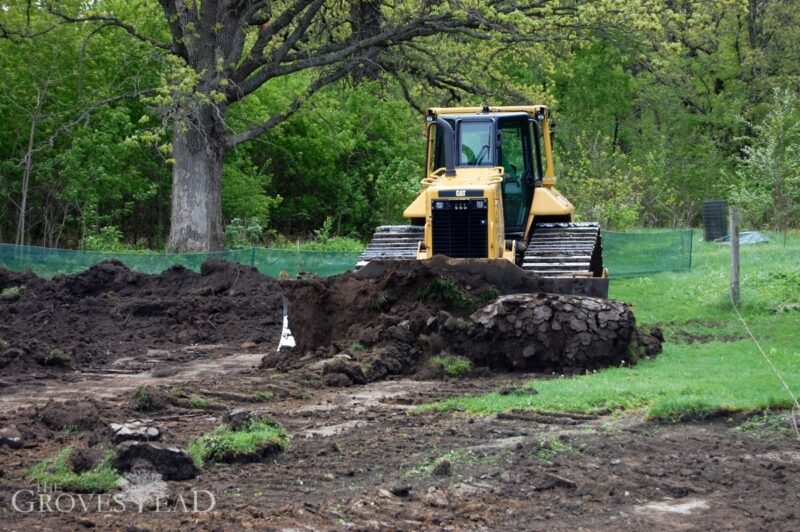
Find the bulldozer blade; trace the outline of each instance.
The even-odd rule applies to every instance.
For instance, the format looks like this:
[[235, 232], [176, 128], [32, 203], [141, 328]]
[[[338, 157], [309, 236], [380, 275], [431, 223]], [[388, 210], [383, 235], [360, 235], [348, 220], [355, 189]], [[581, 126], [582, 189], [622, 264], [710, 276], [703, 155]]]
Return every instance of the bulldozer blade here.
[[436, 255], [430, 259], [424, 260], [409, 259], [372, 260], [354, 274], [359, 278], [380, 278], [386, 271], [409, 271], [427, 267], [434, 269], [448, 269], [462, 274], [480, 276], [506, 294], [535, 293], [539, 292], [607, 298], [608, 294], [608, 277], [546, 277], [527, 271], [505, 259], [459, 259]]

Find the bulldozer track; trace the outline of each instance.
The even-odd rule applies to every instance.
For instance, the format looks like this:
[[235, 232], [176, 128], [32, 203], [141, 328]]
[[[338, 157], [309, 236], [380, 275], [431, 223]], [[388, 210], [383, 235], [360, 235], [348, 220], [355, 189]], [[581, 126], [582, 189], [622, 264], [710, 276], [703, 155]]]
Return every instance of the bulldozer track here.
[[599, 277], [602, 273], [602, 248], [599, 225], [595, 223], [541, 223], [535, 225], [523, 259], [523, 269], [548, 277]]
[[378, 227], [368, 247], [359, 258], [356, 268], [360, 268], [370, 261], [378, 259], [417, 259], [418, 242], [424, 239], [424, 227], [409, 225], [389, 225]]

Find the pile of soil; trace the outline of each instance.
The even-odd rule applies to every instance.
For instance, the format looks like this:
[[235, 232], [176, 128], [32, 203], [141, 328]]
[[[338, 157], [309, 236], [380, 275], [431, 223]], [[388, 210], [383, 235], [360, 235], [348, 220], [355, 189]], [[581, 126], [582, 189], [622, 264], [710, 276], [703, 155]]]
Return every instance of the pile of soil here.
[[102, 366], [122, 356], [144, 355], [151, 348], [165, 348], [195, 344], [240, 344], [244, 343], [277, 345], [282, 325], [283, 299], [278, 282], [261, 274], [254, 268], [209, 258], [202, 266], [200, 274], [177, 265], [156, 276], [133, 272], [119, 261], [109, 261], [98, 264], [79, 274], [59, 276], [47, 281], [29, 273], [21, 274], [0, 270], [0, 291], [12, 285], [20, 288], [17, 292], [4, 295], [0, 301], [0, 374], [17, 373], [35, 366], [81, 368]]
[[[265, 353], [262, 368], [312, 370], [330, 385], [362, 384], [396, 375], [440, 376], [444, 366], [429, 363], [434, 355], [468, 357], [476, 369], [577, 372], [622, 363], [635, 363], [639, 356], [651, 356], [660, 351], [660, 336], [636, 331], [632, 310], [623, 303], [597, 298], [534, 293], [539, 281], [504, 261], [489, 269], [472, 264], [454, 268], [445, 257], [399, 264], [371, 264], [361, 271], [327, 278], [276, 281], [259, 273], [256, 269], [215, 259], [205, 261], [199, 274], [178, 265], [156, 276], [132, 272], [118, 260], [101, 263], [81, 273], [44, 280], [29, 273], [19, 274], [0, 270], [0, 290], [13, 285], [19, 289], [5, 292], [0, 305], [0, 374], [17, 374], [31, 368], [101, 368], [121, 357], [146, 356], [148, 349], [217, 343], [234, 349], [255, 348]], [[275, 352], [281, 333], [285, 303], [297, 347]]]
[[582, 296], [530, 293], [527, 276], [504, 261], [484, 275], [479, 268], [454, 268], [444, 257], [408, 263], [402, 267], [380, 267], [330, 278], [281, 282], [289, 303], [289, 322], [298, 346], [292, 351], [275, 353], [264, 358], [262, 367], [283, 370], [311, 367], [322, 371], [326, 385], [360, 384], [397, 375], [416, 375], [428, 378], [441, 374], [443, 368], [429, 363], [434, 356], [459, 356], [470, 359], [475, 370], [516, 370], [573, 373], [624, 363], [635, 364], [639, 358], [655, 356], [661, 349], [661, 332], [637, 330], [633, 313], [628, 305], [610, 300]]

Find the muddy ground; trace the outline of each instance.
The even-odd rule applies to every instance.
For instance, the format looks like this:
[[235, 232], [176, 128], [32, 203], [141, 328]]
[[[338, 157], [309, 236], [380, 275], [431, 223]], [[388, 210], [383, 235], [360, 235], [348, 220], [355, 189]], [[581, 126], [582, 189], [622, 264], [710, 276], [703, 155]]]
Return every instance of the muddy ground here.
[[[347, 388], [306, 387], [285, 381], [280, 373], [255, 369], [252, 358], [217, 354], [210, 349], [189, 361], [177, 363], [175, 376], [161, 378], [138, 373], [94, 375], [76, 374], [73, 382], [42, 382], [37, 386], [12, 386], [4, 389], [0, 426], [16, 425], [26, 441], [21, 449], [0, 448], [0, 505], [4, 529], [84, 529], [88, 527], [137, 530], [193, 527], [208, 530], [261, 529], [452, 529], [572, 530], [577, 529], [796, 530], [800, 523], [800, 451], [784, 414], [766, 423], [740, 416], [674, 424], [648, 422], [636, 413], [599, 416], [556, 416], [533, 412], [482, 417], [459, 413], [419, 413], [413, 407], [436, 399], [500, 389], [515, 390], [532, 375], [509, 374], [470, 379], [422, 381], [403, 378]], [[11, 504], [15, 492], [37, 489], [25, 477], [26, 468], [68, 445], [81, 446], [109, 422], [140, 418], [143, 414], [132, 409], [132, 391], [146, 381], [163, 401], [160, 411], [146, 413], [164, 433], [163, 443], [183, 447], [194, 437], [217, 426], [224, 411], [241, 407], [263, 412], [282, 424], [291, 435], [291, 449], [266, 462], [207, 466], [195, 480], [166, 483], [167, 506], [159, 511], [151, 504], [138, 511], [135, 506], [120, 513], [94, 510], [17, 512]], [[215, 509], [202, 513], [183, 512], [176, 502], [193, 488], [214, 493]], [[175, 394], [198, 394], [211, 401], [204, 410], [193, 409]], [[271, 391], [273, 398], [254, 403], [256, 392]], [[18, 501], [33, 500], [26, 491]], [[59, 420], [72, 426], [58, 430]]]
[[[326, 280], [264, 282], [255, 270], [212, 262], [199, 274], [177, 268], [155, 277], [133, 274], [117, 263], [105, 263], [82, 274], [49, 281], [0, 271], [0, 290], [23, 285], [21, 291], [6, 290], [0, 305], [0, 337], [5, 341], [0, 379], [0, 434], [18, 433], [21, 446], [0, 445], [0, 521], [5, 529], [268, 529], [522, 529], [797, 529], [800, 525], [800, 451], [786, 415], [750, 418], [738, 416], [680, 423], [653, 423], [634, 413], [587, 416], [525, 411], [480, 417], [462, 413], [420, 412], [416, 406], [452, 396], [501, 390], [505, 393], [531, 393], [521, 385], [540, 375], [479, 367], [463, 378], [448, 378], [425, 365], [427, 349], [407, 340], [410, 328], [463, 320], [498, 287], [468, 274], [450, 277], [469, 303], [460, 309], [442, 297], [421, 301], [417, 294], [434, 277], [401, 275], [373, 282], [372, 291], [358, 292], [363, 285], [347, 277], [344, 290], [325, 290]], [[67, 447], [88, 448], [107, 435], [108, 424], [147, 418], [162, 431], [162, 445], [185, 448], [191, 440], [219, 425], [224, 414], [239, 407], [261, 413], [280, 423], [291, 436], [291, 448], [262, 462], [206, 466], [195, 479], [160, 483], [166, 506], [125, 507], [124, 512], [91, 505], [64, 511], [42, 504], [37, 488], [25, 475], [31, 466]], [[289, 306], [325, 309], [294, 321], [299, 348], [275, 356], [285, 299]], [[214, 495], [211, 511], [192, 512], [191, 489]], [[141, 412], [135, 394], [144, 386], [151, 392], [151, 411]], [[344, 327], [346, 313], [359, 316], [366, 327]], [[330, 358], [346, 361], [341, 372], [323, 369]], [[385, 310], [404, 310], [400, 321]], [[447, 327], [434, 330], [446, 342]], [[210, 508], [207, 495], [197, 509]]]

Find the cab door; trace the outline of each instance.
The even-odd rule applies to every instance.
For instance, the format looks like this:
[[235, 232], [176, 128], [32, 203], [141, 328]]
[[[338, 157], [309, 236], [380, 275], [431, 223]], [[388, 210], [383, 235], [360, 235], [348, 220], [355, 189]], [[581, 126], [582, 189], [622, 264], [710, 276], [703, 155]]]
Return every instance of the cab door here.
[[505, 234], [524, 233], [526, 223], [530, 207], [534, 183], [534, 178], [532, 162], [530, 128], [527, 116], [500, 118], [498, 124], [500, 143], [498, 150], [499, 161], [504, 170], [502, 188]]

